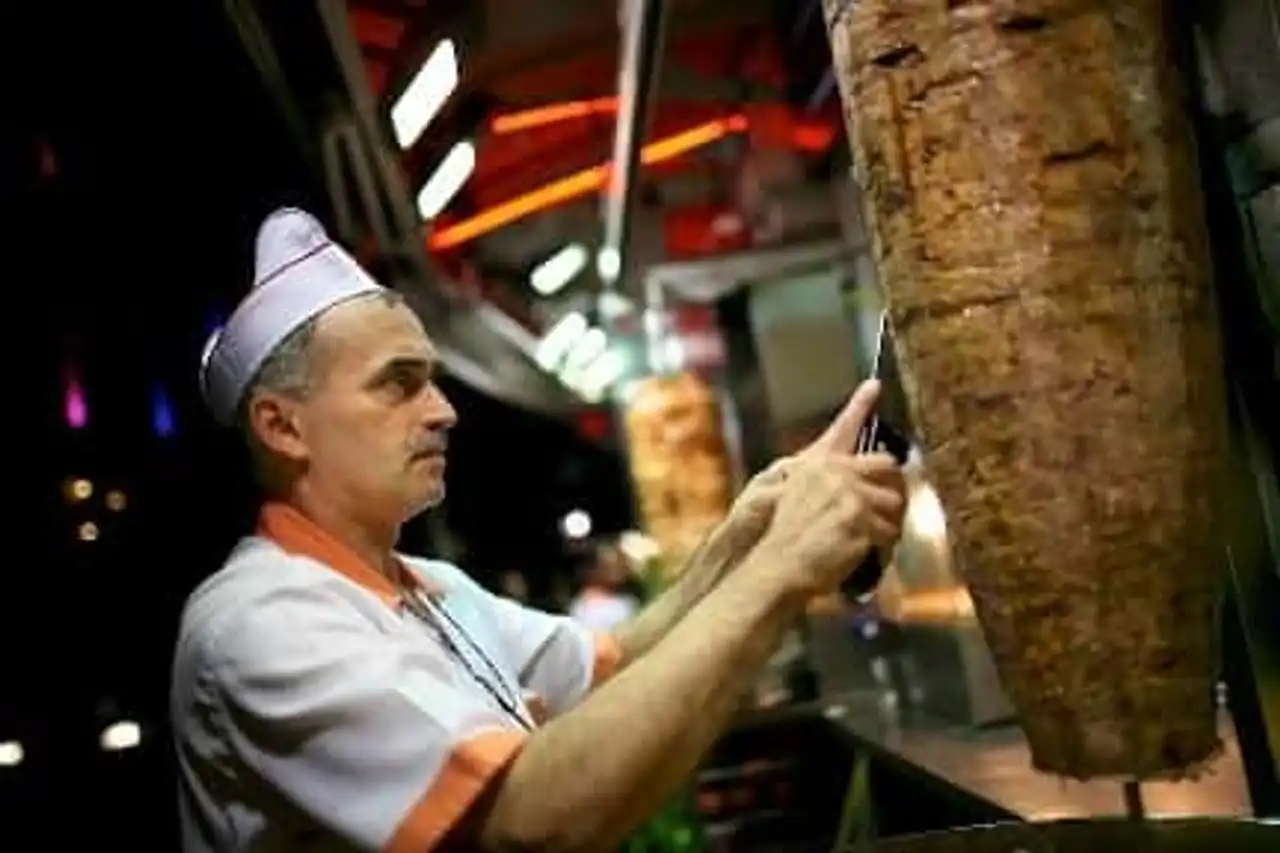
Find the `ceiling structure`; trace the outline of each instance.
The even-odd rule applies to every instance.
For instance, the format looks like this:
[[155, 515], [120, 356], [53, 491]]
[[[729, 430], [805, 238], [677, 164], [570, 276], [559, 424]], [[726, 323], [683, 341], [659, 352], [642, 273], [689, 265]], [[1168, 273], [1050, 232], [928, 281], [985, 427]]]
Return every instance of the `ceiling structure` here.
[[[602, 219], [619, 121], [631, 107], [619, 76], [624, 54], [623, 23], [653, 0], [624, 0], [621, 7], [593, 0], [324, 0], [282, 5], [226, 0], [232, 20], [298, 139], [328, 179], [340, 232], [377, 271], [415, 280], [432, 333], [463, 354], [449, 366], [486, 391], [534, 408], [562, 410], [578, 403], [528, 358], [541, 335], [567, 310], [592, 304], [602, 280], [589, 262], [567, 287], [547, 296], [529, 286], [534, 268], [574, 243], [595, 257], [603, 237]], [[818, 0], [667, 0], [654, 48], [649, 115], [642, 113], [628, 256], [618, 287], [628, 296], [646, 265], [838, 234], [839, 227], [828, 183], [841, 132]], [[457, 84], [420, 136], [405, 148], [398, 145], [391, 111], [417, 73], [447, 39], [456, 53]], [[428, 223], [418, 214], [413, 199], [464, 140], [474, 145], [475, 164], [464, 185]]]

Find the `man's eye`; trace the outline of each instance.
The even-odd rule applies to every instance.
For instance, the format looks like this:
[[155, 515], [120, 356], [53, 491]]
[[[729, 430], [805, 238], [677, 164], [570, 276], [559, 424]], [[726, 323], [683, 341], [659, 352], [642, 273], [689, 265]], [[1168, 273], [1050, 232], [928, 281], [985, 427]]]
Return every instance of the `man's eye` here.
[[425, 378], [416, 372], [403, 371], [398, 373], [392, 378], [394, 386], [406, 397], [410, 397], [415, 395], [421, 390], [425, 383]]

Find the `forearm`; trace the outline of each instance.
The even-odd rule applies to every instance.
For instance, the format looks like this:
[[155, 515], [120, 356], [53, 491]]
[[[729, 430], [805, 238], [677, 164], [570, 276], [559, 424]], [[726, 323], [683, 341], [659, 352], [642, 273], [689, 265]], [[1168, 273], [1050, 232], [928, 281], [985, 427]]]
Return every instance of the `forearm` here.
[[533, 735], [506, 777], [485, 819], [482, 834], [485, 849], [498, 850], [512, 843], [542, 850], [569, 851], [610, 849], [660, 806], [690, 774], [724, 728], [802, 608], [799, 597], [787, 594], [766, 567], [743, 565], [698, 604], [650, 652], [591, 695], [582, 705]]
[[636, 661], [651, 649], [709, 593], [716, 587], [758, 542], [768, 522], [768, 513], [762, 510], [740, 512], [735, 522], [718, 525], [686, 562], [676, 582], [632, 619], [615, 631], [615, 636], [623, 652], [624, 665]]
[[714, 540], [708, 539], [691, 557], [675, 582], [633, 617], [613, 632], [622, 652], [623, 666], [638, 660], [651, 649], [711, 591], [715, 588], [727, 573], [731, 564], [713, 549]]

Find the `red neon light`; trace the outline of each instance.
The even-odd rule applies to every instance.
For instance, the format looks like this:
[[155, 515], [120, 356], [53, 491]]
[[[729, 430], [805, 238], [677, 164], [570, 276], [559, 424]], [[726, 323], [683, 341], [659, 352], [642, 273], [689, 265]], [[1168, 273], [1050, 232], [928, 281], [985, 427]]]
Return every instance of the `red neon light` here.
[[603, 97], [548, 105], [495, 116], [490, 123], [491, 131], [496, 134], [509, 134], [564, 121], [614, 113], [617, 109], [617, 97]]
[[[437, 250], [452, 248], [535, 213], [601, 190], [606, 186], [611, 163], [606, 163], [583, 170], [491, 207], [471, 217], [431, 233], [427, 240], [428, 249]], [[670, 160], [732, 134], [747, 130], [747, 121], [741, 114], [726, 118], [704, 123], [682, 132], [648, 144], [641, 151], [641, 164], [652, 165]]]

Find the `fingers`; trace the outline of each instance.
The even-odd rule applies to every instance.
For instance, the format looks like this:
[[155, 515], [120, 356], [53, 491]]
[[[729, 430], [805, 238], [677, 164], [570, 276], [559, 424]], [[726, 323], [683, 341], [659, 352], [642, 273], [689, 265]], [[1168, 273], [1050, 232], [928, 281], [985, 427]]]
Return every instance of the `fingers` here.
[[751, 479], [735, 502], [735, 509], [740, 507], [757, 514], [763, 509], [770, 511], [783, 491], [787, 480], [788, 471], [795, 465], [795, 458], [787, 457], [776, 461]]
[[907, 504], [905, 480], [900, 469], [891, 457], [883, 454], [874, 454], [860, 457], [847, 457], [841, 466], [849, 480], [849, 488], [863, 505], [861, 520], [867, 534], [878, 547], [890, 547], [898, 541]]
[[851, 453], [855, 451], [859, 434], [874, 410], [879, 399], [881, 388], [879, 380], [866, 380], [859, 385], [844, 408], [818, 439], [805, 449], [804, 453]]
[[902, 479], [902, 469], [894, 457], [888, 453], [878, 452], [853, 456], [842, 456], [831, 461], [834, 464], [847, 466], [852, 473], [861, 479], [884, 483], [892, 483]]
[[787, 467], [785, 480], [777, 486], [778, 497], [766, 535], [794, 558], [794, 566], [804, 583], [817, 590], [832, 588], [875, 547], [886, 553], [897, 543], [905, 510], [905, 485], [894, 459], [884, 454], [861, 456], [839, 453], [835, 454], [804, 454]]
[[905, 513], [906, 499], [905, 494], [901, 489], [879, 486], [864, 481], [855, 487], [858, 494], [872, 512], [887, 519], [898, 520]]
[[867, 521], [867, 534], [870, 541], [874, 546], [887, 552], [897, 544], [901, 536], [901, 525], [887, 520], [877, 515], [873, 515]]
[[869, 454], [861, 456], [836, 455], [828, 457], [807, 457], [800, 460], [791, 468], [792, 476], [778, 490], [779, 494], [794, 490], [796, 495], [813, 499], [822, 493], [839, 503], [846, 503], [852, 516], [870, 515], [879, 517], [895, 527], [900, 525], [906, 506], [906, 483], [900, 468], [892, 457], [886, 454]]
[[905, 476], [901, 467], [891, 455], [880, 453], [853, 456], [839, 455], [823, 458], [823, 464], [852, 485], [861, 483], [870, 484], [900, 493], [906, 492]]
[[753, 547], [771, 523], [777, 502], [783, 494], [787, 480], [787, 472], [795, 462], [794, 458], [788, 457], [776, 461], [763, 471], [753, 477], [735, 501], [728, 516], [713, 532], [705, 543], [708, 553], [717, 559], [734, 560]]

